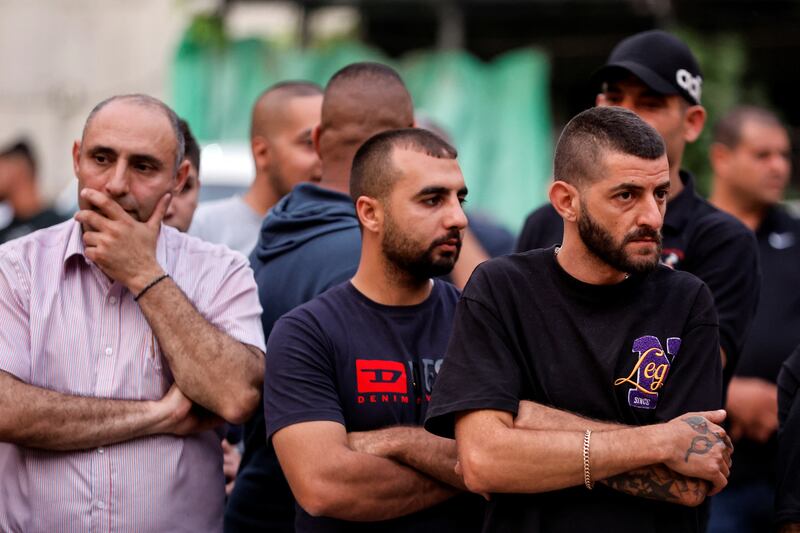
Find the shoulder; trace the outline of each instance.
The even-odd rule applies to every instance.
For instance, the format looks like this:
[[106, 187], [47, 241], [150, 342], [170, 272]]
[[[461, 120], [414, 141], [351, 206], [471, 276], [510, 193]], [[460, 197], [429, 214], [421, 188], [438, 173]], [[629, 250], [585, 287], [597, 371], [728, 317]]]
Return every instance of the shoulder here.
[[247, 259], [240, 253], [230, 249], [226, 245], [208, 242], [198, 237], [181, 232], [172, 227], [162, 224], [161, 229], [166, 246], [170, 254], [175, 254], [176, 262], [193, 269], [199, 268], [212, 268], [220, 266], [234, 267], [249, 266]]
[[525, 252], [511, 254], [487, 260], [476, 268], [463, 292], [464, 298], [478, 299], [482, 295], [489, 293], [496, 294], [502, 292], [513, 291], [530, 283], [534, 276], [540, 276], [549, 268], [548, 261], [552, 261], [553, 247], [544, 249], [537, 249]]
[[740, 221], [731, 215], [718, 209], [706, 200], [697, 196], [696, 201], [695, 218], [696, 216], [695, 231], [698, 235], [709, 236], [713, 236], [717, 239], [721, 240], [742, 238], [746, 241], [754, 241], [753, 232], [749, 229]]

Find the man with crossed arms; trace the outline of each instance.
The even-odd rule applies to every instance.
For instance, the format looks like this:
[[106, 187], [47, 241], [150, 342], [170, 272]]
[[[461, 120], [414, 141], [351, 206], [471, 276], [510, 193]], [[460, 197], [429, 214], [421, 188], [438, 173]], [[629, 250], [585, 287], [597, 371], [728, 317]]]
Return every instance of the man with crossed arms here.
[[260, 311], [253, 275], [244, 258], [222, 246], [205, 243], [161, 223], [170, 200], [184, 185], [188, 169], [177, 117], [165, 104], [145, 94], [112, 97], [98, 104], [89, 115], [81, 138], [73, 147], [74, 170], [79, 183], [79, 210], [74, 219], [0, 246], [0, 441], [13, 444], [0, 472], [0, 531], [33, 533], [102, 531], [141, 532], [217, 532], [222, 530], [224, 487], [220, 435], [211, 430], [223, 422], [242, 423], [258, 404], [264, 366]]

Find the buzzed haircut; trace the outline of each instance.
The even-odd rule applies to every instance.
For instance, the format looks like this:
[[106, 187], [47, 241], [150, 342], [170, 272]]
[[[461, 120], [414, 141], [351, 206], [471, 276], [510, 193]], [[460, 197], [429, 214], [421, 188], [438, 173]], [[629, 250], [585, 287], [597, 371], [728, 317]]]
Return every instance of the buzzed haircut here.
[[36, 159], [32, 147], [26, 139], [20, 139], [10, 145], [0, 150], [0, 158], [21, 158], [29, 165], [34, 177], [37, 169]]
[[602, 167], [604, 155], [608, 152], [615, 152], [650, 160], [658, 159], [665, 154], [665, 144], [658, 132], [634, 113], [621, 107], [594, 107], [575, 116], [565, 127], [560, 137], [555, 151], [554, 164], [554, 180], [566, 182], [576, 186], [587, 184], [603, 173]]
[[179, 118], [175, 112], [168, 106], [160, 100], [149, 95], [135, 93], [137, 94], [116, 95], [103, 100], [94, 107], [89, 114], [84, 125], [82, 136], [84, 138], [89, 125], [99, 111], [111, 103], [117, 101], [129, 101], [144, 106], [153, 107], [163, 112], [167, 118], [171, 126], [176, 139], [176, 155], [174, 165], [174, 170], [176, 173], [180, 165], [184, 158], [185, 144], [184, 140], [180, 127]]
[[379, 133], [371, 137], [359, 148], [354, 157], [350, 180], [350, 195], [354, 202], [361, 196], [382, 199], [388, 195], [394, 182], [401, 170], [395, 167], [392, 161], [392, 153], [396, 150], [409, 150], [439, 159], [457, 159], [457, 150], [435, 134], [425, 129], [413, 128], [391, 130]]
[[[410, 94], [399, 74], [389, 66], [374, 62], [360, 62], [345, 66], [333, 75], [326, 86], [323, 100], [321, 124], [323, 128], [331, 127], [334, 115], [333, 109], [340, 104], [340, 96], [358, 94], [362, 96], [369, 96], [373, 101], [365, 103], [366, 107], [376, 105], [374, 99], [379, 97], [386, 100], [386, 105], [380, 107], [381, 114], [390, 114], [394, 117], [404, 120], [407, 124], [398, 125], [394, 128], [413, 126], [413, 105]], [[369, 113], [373, 117], [379, 113]]]
[[744, 125], [748, 122], [756, 122], [760, 124], [781, 129], [785, 129], [777, 115], [767, 109], [755, 106], [743, 105], [734, 108], [726, 114], [715, 124], [712, 134], [712, 142], [722, 144], [731, 149], [736, 148], [741, 141], [742, 130]]
[[323, 90], [321, 86], [315, 83], [304, 80], [285, 80], [277, 83], [269, 87], [258, 96], [252, 110], [251, 119], [250, 132], [251, 138], [259, 134], [258, 130], [263, 127], [259, 119], [259, 108], [267, 97], [274, 95], [279, 95], [284, 99], [318, 96], [323, 95]]
[[193, 134], [192, 133], [188, 124], [184, 119], [179, 119], [179, 123], [185, 144], [185, 156], [199, 173], [200, 167], [200, 160], [201, 150]]

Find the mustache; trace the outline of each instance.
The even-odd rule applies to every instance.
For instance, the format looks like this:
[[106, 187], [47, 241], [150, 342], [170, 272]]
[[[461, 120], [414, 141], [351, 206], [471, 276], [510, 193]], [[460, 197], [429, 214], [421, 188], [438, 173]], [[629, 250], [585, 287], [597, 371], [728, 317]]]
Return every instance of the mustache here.
[[653, 240], [656, 244], [661, 245], [662, 237], [660, 232], [649, 226], [645, 226], [638, 228], [627, 235], [624, 240], [624, 245], [635, 240], [649, 239]]
[[430, 247], [432, 249], [441, 244], [445, 244], [449, 241], [454, 240], [456, 241], [456, 247], [460, 249], [462, 242], [461, 232], [457, 229], [453, 229], [448, 231], [448, 233], [441, 237], [433, 241]]

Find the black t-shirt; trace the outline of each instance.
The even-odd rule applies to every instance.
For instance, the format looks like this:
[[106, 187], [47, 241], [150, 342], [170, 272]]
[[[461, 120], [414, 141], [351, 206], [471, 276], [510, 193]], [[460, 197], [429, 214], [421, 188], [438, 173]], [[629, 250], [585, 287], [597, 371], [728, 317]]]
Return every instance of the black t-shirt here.
[[[760, 298], [753, 324], [734, 375], [746, 377], [756, 377], [775, 383], [782, 364], [800, 342], [800, 221], [777, 206], [770, 209], [756, 231], [762, 272]], [[777, 443], [775, 436], [764, 444], [745, 439], [736, 442], [735, 459], [729, 484], [734, 485], [755, 480], [774, 481]]]
[[778, 438], [778, 478], [776, 494], [776, 522], [781, 523], [800, 523], [800, 396], [798, 392], [800, 385], [800, 347], [785, 361], [778, 378], [779, 429]]
[[[373, 430], [396, 425], [421, 425], [426, 413], [433, 384], [443, 359], [450, 334], [459, 293], [452, 285], [436, 279], [429, 297], [419, 305], [395, 307], [378, 304], [361, 294], [349, 281], [332, 288], [313, 300], [284, 315], [275, 325], [268, 341], [264, 399], [268, 438], [282, 428], [305, 421], [333, 421], [344, 425], [348, 432]], [[382, 522], [360, 523], [312, 517], [298, 506], [295, 523], [297, 531], [429, 531], [438, 533], [477, 530], [483, 514], [479, 496], [464, 494], [434, 507], [408, 516]]]
[[[726, 383], [732, 375], [738, 361], [754, 315], [759, 296], [760, 280], [757, 244], [752, 232], [735, 218], [717, 209], [696, 193], [691, 173], [680, 171], [684, 189], [668, 203], [662, 232], [663, 236], [662, 262], [675, 269], [692, 273], [707, 284], [714, 298], [719, 319], [720, 345], [725, 351], [728, 361], [724, 375]], [[553, 207], [548, 204], [534, 211], [526, 221], [517, 244], [517, 251], [545, 248], [561, 242], [563, 235], [563, 221]]]
[[14, 218], [9, 225], [0, 230], [0, 244], [23, 236], [38, 230], [46, 228], [60, 223], [66, 220], [66, 217], [51, 209], [46, 209], [29, 218]]
[[[633, 276], [618, 284], [607, 286], [588, 285], [572, 277], [560, 267], [552, 248], [498, 258], [483, 263], [472, 276], [459, 303], [451, 341], [430, 404], [425, 428], [444, 437], [453, 434], [455, 413], [476, 409], [495, 409], [517, 414], [519, 400], [531, 400], [592, 418], [632, 425], [643, 425], [669, 420], [688, 411], [715, 409], [721, 406], [721, 368], [716, 315], [708, 288], [693, 276], [661, 266], [647, 276]], [[518, 531], [552, 533], [583, 531], [605, 531], [641, 533], [701, 531], [706, 510], [641, 499], [619, 493], [598, 484], [593, 492], [580, 487], [532, 495], [491, 495], [484, 532]], [[653, 369], [649, 379], [644, 369]]]

